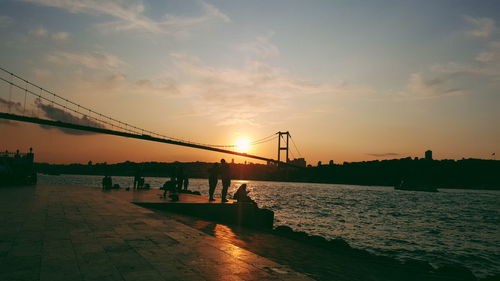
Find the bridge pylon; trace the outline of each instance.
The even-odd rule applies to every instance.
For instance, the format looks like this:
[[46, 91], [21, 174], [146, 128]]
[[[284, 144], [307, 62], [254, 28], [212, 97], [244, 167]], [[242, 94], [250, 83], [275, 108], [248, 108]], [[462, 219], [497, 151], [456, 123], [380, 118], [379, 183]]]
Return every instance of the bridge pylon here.
[[[278, 133], [277, 131], [278, 137], [278, 156], [277, 161], [278, 159], [278, 165], [279, 165], [281, 157], [281, 151], [284, 150], [286, 151], [286, 161], [284, 162], [288, 163], [289, 161], [289, 143], [290, 135], [289, 131], [283, 132], [279, 131]], [[285, 145], [283, 147], [281, 141], [282, 139], [282, 137]], [[284, 136], [285, 134], [286, 138], [283, 137]]]

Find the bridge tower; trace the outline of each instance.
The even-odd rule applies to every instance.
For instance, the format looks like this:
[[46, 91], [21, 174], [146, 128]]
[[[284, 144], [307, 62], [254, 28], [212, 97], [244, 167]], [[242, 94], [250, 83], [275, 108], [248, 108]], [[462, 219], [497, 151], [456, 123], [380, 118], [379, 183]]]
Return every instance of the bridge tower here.
[[[290, 162], [289, 161], [289, 140], [290, 136], [289, 131], [285, 131], [287, 132], [277, 132], [278, 136], [278, 157], [277, 159], [279, 164], [281, 157], [281, 151], [284, 150], [286, 151], [286, 163]], [[285, 144], [285, 146], [282, 146], [281, 141], [282, 137]], [[286, 135], [286, 139], [282, 136], [285, 135]]]

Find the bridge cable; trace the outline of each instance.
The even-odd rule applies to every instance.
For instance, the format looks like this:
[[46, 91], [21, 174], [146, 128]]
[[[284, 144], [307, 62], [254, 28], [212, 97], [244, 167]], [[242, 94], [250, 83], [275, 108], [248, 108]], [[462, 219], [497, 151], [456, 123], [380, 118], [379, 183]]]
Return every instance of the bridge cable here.
[[303, 158], [294, 141], [292, 137], [291, 136], [290, 134], [290, 138], [292, 141], [292, 143], [296, 150], [299, 155], [299, 157]]
[[11, 82], [9, 82], [9, 99], [8, 108], [10, 114], [11, 111], [11, 103], [12, 89], [12, 85], [13, 77], [11, 74], [10, 78], [11, 76]]

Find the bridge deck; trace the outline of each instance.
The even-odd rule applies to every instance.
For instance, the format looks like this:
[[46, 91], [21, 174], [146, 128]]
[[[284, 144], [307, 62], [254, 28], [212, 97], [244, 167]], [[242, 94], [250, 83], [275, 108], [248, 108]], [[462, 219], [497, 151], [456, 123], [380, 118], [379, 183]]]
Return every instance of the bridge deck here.
[[[70, 186], [60, 186], [40, 185], [36, 187], [8, 187], [0, 188], [0, 280], [146, 280], [150, 281], [161, 280], [312, 280], [305, 276], [277, 263], [217, 238], [206, 234], [168, 217], [130, 203], [125, 194], [117, 192], [103, 192], [99, 189]], [[137, 192], [138, 196], [150, 196], [153, 200], [159, 191]]]

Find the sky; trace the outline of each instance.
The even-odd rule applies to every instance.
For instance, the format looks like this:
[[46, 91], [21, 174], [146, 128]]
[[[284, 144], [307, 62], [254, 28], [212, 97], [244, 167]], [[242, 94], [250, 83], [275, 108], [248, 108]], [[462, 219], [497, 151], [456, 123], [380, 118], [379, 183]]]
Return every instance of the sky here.
[[[308, 163], [358, 161], [423, 156], [425, 150], [431, 149], [436, 159], [493, 158], [492, 154], [500, 151], [500, 1], [473, 1], [388, 1], [277, 1], [215, 1], [55, 0], [1, 0], [0, 5], [0, 66], [60, 96], [127, 123], [172, 137], [205, 144], [233, 144], [243, 137], [252, 141], [280, 131], [290, 131], [297, 148], [290, 144], [291, 158], [304, 157]], [[231, 156], [183, 147], [95, 134], [84, 134], [31, 124], [0, 120], [0, 150], [34, 149], [37, 161], [60, 163], [143, 161], [214, 161]], [[0, 81], [0, 113], [17, 108], [51, 118], [50, 107], [30, 97], [25, 103], [23, 90], [11, 89], [5, 81]], [[277, 159], [277, 144], [275, 140], [251, 147], [247, 153]], [[0, 77], [9, 80], [10, 76], [3, 73]]]

